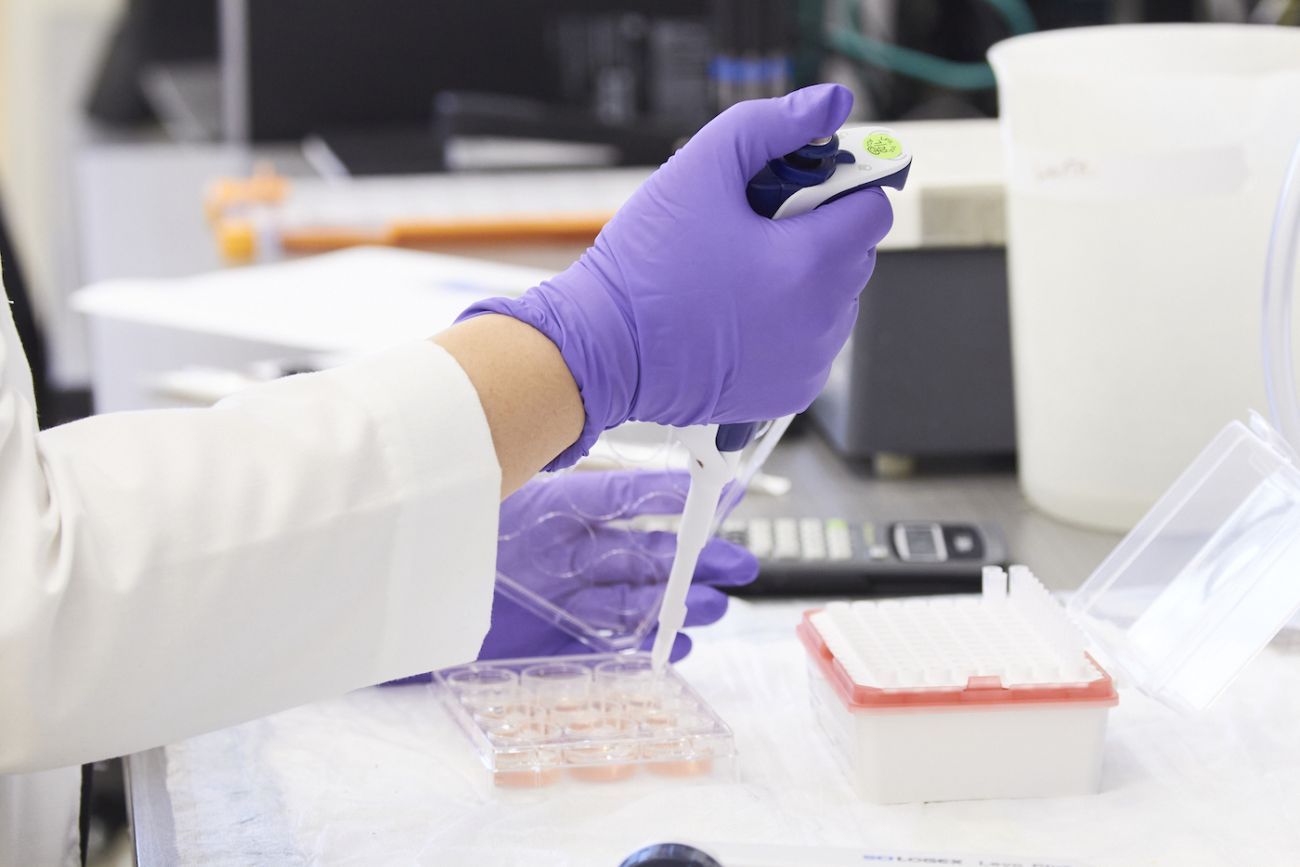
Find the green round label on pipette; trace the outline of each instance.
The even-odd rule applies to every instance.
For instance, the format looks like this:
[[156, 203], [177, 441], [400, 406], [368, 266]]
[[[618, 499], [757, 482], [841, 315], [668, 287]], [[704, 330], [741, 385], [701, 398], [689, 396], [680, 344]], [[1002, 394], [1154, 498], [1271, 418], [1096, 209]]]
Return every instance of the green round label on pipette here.
[[887, 133], [877, 132], [867, 136], [864, 142], [864, 147], [866, 151], [874, 156], [886, 159], [898, 159], [902, 154], [902, 145], [897, 139]]

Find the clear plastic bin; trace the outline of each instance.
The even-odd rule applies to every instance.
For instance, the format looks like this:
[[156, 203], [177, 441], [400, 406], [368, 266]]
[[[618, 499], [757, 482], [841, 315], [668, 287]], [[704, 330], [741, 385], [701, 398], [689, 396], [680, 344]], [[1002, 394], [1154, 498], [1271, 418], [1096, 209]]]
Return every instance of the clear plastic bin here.
[[608, 654], [483, 662], [435, 673], [435, 682], [443, 703], [471, 741], [494, 785], [504, 788], [541, 788], [563, 783], [613, 783], [649, 776], [662, 780], [683, 781], [729, 779], [735, 772], [735, 745], [731, 730], [673, 669], [656, 675], [646, 655]]
[[1088, 634], [1095, 654], [1110, 670], [1154, 698], [1183, 711], [1204, 710], [1300, 609], [1300, 475], [1289, 447], [1259, 415], [1252, 415], [1250, 426], [1232, 421], [1201, 453], [1071, 599], [1067, 609]]

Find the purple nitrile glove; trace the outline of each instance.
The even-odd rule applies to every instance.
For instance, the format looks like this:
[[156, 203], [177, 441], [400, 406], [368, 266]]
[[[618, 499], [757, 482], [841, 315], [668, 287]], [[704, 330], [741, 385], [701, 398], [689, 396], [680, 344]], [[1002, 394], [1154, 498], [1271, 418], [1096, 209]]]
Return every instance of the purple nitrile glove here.
[[[656, 614], [675, 550], [674, 533], [637, 531], [617, 524], [640, 515], [680, 514], [689, 478], [683, 471], [573, 472], [535, 479], [502, 502], [499, 529], [497, 572], [589, 623], [622, 631]], [[480, 651], [480, 660], [590, 653], [592, 649], [553, 623], [498, 591], [494, 595], [491, 627]], [[688, 596], [686, 626], [708, 625], [722, 618], [729, 598], [718, 588], [747, 584], [758, 576], [758, 562], [746, 549], [715, 537], [703, 548]], [[670, 660], [681, 660], [692, 648], [689, 636], [677, 634]], [[389, 682], [385, 685], [428, 682], [432, 676], [427, 673]], [[643, 642], [643, 650], [653, 642], [653, 629]]]
[[[627, 632], [656, 614], [675, 549], [674, 533], [637, 531], [611, 522], [624, 522], [639, 515], [680, 513], [687, 481], [685, 472], [626, 471], [570, 474], [535, 480], [502, 502], [497, 572], [595, 627]], [[497, 591], [494, 601], [492, 625], [480, 653], [481, 660], [585, 652], [591, 649], [551, 622]], [[719, 539], [710, 540], [700, 558], [688, 597], [687, 626], [707, 625], [724, 616], [728, 597], [718, 588], [748, 583], [756, 577], [759, 564], [747, 550]], [[683, 658], [690, 649], [690, 639], [682, 633], [673, 648], [672, 660]], [[645, 647], [653, 640], [653, 631], [646, 639]]]
[[645, 182], [602, 231], [593, 246], [572, 267], [515, 299], [491, 298], [473, 305], [461, 318], [487, 313], [508, 314], [542, 331], [557, 345], [580, 390], [587, 418], [579, 439], [547, 468], [565, 467], [586, 453], [602, 431], [632, 419], [675, 425], [762, 421], [805, 409], [819, 392], [856, 319], [858, 296], [873, 271], [876, 246], [893, 224], [890, 203], [878, 188], [855, 193], [804, 215], [775, 221], [753, 213], [746, 199], [746, 184], [769, 160], [836, 131], [848, 116], [853, 95], [839, 85], [816, 85], [780, 98], [739, 103], [715, 118]]

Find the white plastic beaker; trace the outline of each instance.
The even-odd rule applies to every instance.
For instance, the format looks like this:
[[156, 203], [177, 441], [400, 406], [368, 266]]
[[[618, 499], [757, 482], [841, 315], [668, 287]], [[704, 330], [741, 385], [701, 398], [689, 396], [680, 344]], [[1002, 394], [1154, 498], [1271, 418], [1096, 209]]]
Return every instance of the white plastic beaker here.
[[1258, 360], [1258, 294], [1273, 208], [1291, 148], [1300, 133], [1300, 29], [1241, 25], [1140, 25], [1073, 29], [1017, 37], [994, 46], [989, 56], [997, 77], [1008, 179], [1008, 241], [1020, 482], [1028, 498], [1041, 509], [1072, 522], [1113, 530], [1130, 529], [1228, 418], [1240, 418], [1265, 399]]

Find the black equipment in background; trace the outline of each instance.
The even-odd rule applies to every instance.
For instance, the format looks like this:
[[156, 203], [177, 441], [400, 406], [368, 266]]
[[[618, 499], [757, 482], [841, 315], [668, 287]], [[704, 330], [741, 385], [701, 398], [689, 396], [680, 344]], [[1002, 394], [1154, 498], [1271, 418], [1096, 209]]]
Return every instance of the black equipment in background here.
[[86, 110], [92, 118], [114, 125], [136, 125], [156, 120], [140, 83], [145, 72], [151, 66], [160, 64], [204, 62], [215, 63], [218, 48], [217, 27], [217, 0], [129, 0], [109, 40], [99, 74], [94, 81], [86, 102]]
[[[193, 67], [167, 83], [199, 101], [205, 129], [216, 99], [225, 99], [227, 136], [237, 140], [282, 141], [369, 127], [423, 129], [434, 94], [453, 90], [528, 98], [589, 113], [600, 123], [617, 125], [656, 119], [694, 128], [734, 99], [765, 95], [751, 86], [756, 70], [781, 81], [781, 58], [794, 59], [789, 87], [822, 79], [826, 23], [837, 20], [841, 0], [381, 0], [128, 0], [86, 104], [91, 116], [121, 126], [155, 120], [142, 80], [150, 69]], [[893, 13], [893, 31], [883, 37], [899, 46], [959, 61], [979, 61], [989, 43], [1007, 34], [994, 5], [984, 0], [899, 0]], [[862, 67], [861, 91], [871, 93], [878, 120], [993, 113], [993, 91], [947, 92], [879, 68]], [[1106, 23], [1121, 13], [1117, 0], [1027, 0], [1039, 29]], [[1147, 21], [1195, 20], [1205, 16], [1191, 0], [1149, 0], [1128, 11]], [[206, 65], [210, 86], [196, 80], [195, 70]]]
[[1007, 546], [1000, 528], [990, 523], [919, 521], [879, 522], [787, 516], [731, 518], [720, 527], [720, 536], [751, 551], [760, 562], [760, 574], [754, 582], [728, 590], [736, 596], [819, 596], [886, 597], [979, 592], [984, 565], [1004, 565], [1008, 560]]
[[[698, 123], [704, 119], [708, 31], [704, 0], [438, 0], [386, 0], [381, 4], [344, 0], [223, 0], [223, 52], [226, 66], [243, 64], [244, 116], [230, 119], [238, 137], [258, 141], [294, 139], [327, 131], [371, 126], [428, 125], [434, 95], [449, 89], [521, 97], [587, 111], [607, 123], [673, 115]], [[699, 81], [699, 96], [692, 101], [690, 79], [674, 88], [673, 81], [689, 74]], [[698, 56], [696, 72], [690, 73], [692, 53]], [[225, 78], [239, 86], [239, 73]]]

